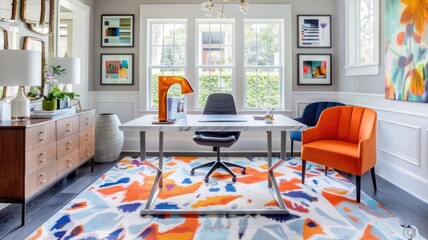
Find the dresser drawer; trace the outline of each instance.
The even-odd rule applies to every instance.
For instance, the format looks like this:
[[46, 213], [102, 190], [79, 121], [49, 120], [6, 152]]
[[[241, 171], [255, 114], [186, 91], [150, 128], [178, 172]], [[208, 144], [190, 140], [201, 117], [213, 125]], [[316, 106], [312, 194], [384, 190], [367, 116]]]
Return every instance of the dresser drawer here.
[[52, 163], [32, 173], [27, 175], [26, 178], [25, 190], [26, 194], [25, 198], [27, 199], [34, 195], [36, 193], [50, 184], [55, 178], [55, 165], [56, 164]]
[[79, 146], [78, 140], [79, 136], [78, 134], [74, 134], [74, 135], [64, 138], [58, 141], [57, 142], [57, 157], [58, 159], [75, 151], [78, 150]]
[[77, 116], [73, 116], [75, 117], [71, 117], [64, 119], [58, 120], [57, 123], [57, 140], [59, 140], [63, 138], [74, 134], [78, 132], [79, 132], [79, 117]]
[[81, 131], [88, 128], [95, 127], [95, 112], [93, 111], [86, 113], [80, 115], [79, 118], [80, 129]]
[[56, 141], [56, 126], [55, 122], [51, 122], [47, 123], [28, 128], [26, 132], [26, 148], [25, 146], [26, 151], [28, 151], [52, 142]]
[[93, 127], [80, 132], [79, 135], [79, 146], [83, 146], [87, 144], [95, 141], [95, 128]]
[[41, 147], [36, 148], [28, 152], [26, 152], [25, 161], [25, 173], [28, 174], [40, 169], [46, 166], [51, 163], [54, 163], [56, 159], [56, 142], [53, 142], [48, 144]]
[[89, 159], [93, 157], [95, 153], [95, 142], [91, 142], [81, 146], [79, 149], [79, 158], [81, 163], [82, 163]]
[[79, 151], [77, 150], [72, 153], [61, 158], [56, 161], [56, 177], [58, 178], [67, 173], [71, 171], [76, 168], [79, 164]]

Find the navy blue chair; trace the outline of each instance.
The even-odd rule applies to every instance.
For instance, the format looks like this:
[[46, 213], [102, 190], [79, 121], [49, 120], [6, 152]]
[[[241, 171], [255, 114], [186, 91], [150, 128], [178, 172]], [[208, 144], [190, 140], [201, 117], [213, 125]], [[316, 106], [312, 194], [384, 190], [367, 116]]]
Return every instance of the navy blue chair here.
[[[318, 120], [323, 110], [324, 110], [331, 107], [340, 106], [346, 106], [342, 103], [336, 102], [315, 102], [306, 106], [303, 111], [302, 116], [293, 120], [295, 120], [304, 124], [308, 126], [309, 127], [315, 127], [318, 122]], [[293, 157], [293, 145], [294, 141], [300, 141], [302, 140], [302, 136], [301, 131], [292, 131], [291, 133], [290, 131], [291, 147], [291, 157]]]

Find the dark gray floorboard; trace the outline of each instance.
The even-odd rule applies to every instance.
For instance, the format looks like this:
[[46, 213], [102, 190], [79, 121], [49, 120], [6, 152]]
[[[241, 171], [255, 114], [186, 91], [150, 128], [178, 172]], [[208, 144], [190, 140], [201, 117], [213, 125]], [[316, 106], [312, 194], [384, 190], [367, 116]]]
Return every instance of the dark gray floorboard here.
[[[12, 204], [0, 211], [0, 239], [15, 240], [20, 239], [24, 239], [35, 231], [41, 225], [73, 198], [82, 191], [114, 165], [116, 162], [110, 163], [96, 163], [94, 173], [91, 173], [89, 164], [80, 167], [78, 171], [69, 175], [44, 193], [34, 199], [27, 204], [27, 223], [25, 227], [16, 228], [20, 226], [20, 205], [16, 204]], [[404, 223], [415, 225], [422, 236], [428, 237], [428, 204], [425, 203], [399, 188], [377, 176], [377, 183], [378, 191], [374, 194], [370, 173], [367, 173], [362, 176], [362, 190], [400, 218]], [[128, 156], [137, 157], [138, 153], [122, 153], [119, 159]], [[345, 173], [341, 174], [353, 182], [355, 182], [355, 177]], [[175, 155], [188, 156], [192, 154], [178, 153], [167, 153], [168, 156]], [[203, 156], [215, 156], [215, 154], [203, 154]], [[236, 156], [236, 154], [227, 154], [224, 156]], [[258, 156], [265, 156], [262, 154], [255, 154]]]

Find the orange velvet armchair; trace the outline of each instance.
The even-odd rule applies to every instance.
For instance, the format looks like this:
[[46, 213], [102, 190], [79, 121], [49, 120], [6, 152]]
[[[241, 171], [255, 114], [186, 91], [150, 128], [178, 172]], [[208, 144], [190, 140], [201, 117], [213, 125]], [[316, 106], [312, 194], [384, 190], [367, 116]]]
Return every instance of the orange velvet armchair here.
[[373, 183], [374, 191], [377, 191], [375, 175], [376, 153], [376, 133], [377, 117], [376, 112], [371, 109], [353, 106], [344, 106], [342, 107], [335, 107], [329, 108], [323, 111], [316, 126], [307, 130], [302, 133], [302, 182], [304, 185], [306, 165], [306, 161], [312, 162], [325, 165], [327, 175], [327, 167], [331, 167], [335, 169], [355, 175], [356, 179], [357, 195], [356, 200], [360, 203], [361, 179], [361, 175], [370, 170]]

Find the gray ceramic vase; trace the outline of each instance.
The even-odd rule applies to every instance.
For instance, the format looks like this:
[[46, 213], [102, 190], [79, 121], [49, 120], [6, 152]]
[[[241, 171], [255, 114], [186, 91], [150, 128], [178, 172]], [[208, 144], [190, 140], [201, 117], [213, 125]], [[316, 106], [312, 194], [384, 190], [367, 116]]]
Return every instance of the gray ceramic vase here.
[[119, 130], [120, 121], [116, 114], [110, 113], [104, 113], [96, 116], [95, 125], [96, 142], [95, 151], [95, 155], [94, 160], [97, 162], [109, 162], [116, 161], [120, 155], [123, 145], [124, 140], [124, 136], [123, 132]]

